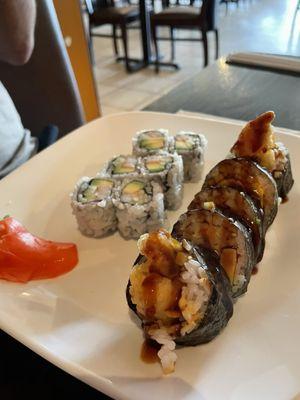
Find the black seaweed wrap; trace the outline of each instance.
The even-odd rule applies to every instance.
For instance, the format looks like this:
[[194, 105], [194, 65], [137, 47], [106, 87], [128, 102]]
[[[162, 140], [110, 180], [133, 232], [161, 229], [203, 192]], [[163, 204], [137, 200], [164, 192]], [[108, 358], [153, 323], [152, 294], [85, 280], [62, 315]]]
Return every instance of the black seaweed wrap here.
[[254, 249], [255, 252], [256, 262], [261, 261], [264, 252], [265, 242], [265, 234], [263, 228], [263, 214], [255, 201], [253, 201], [251, 197], [239, 189], [228, 186], [214, 186], [212, 187], [208, 187], [203, 189], [195, 195], [193, 200], [188, 207], [188, 210], [203, 208], [205, 202], [213, 202], [215, 206], [227, 216], [239, 220], [244, 225], [248, 227], [251, 232]]
[[221, 267], [217, 255], [207, 249], [195, 248], [194, 247], [193, 252], [195, 258], [206, 271], [208, 277], [213, 287], [212, 294], [210, 299], [204, 316], [200, 323], [200, 325], [191, 332], [175, 340], [176, 344], [184, 346], [194, 346], [206, 343], [215, 338], [227, 324], [233, 313], [233, 302], [230, 294], [231, 290], [229, 281], [226, 274]]
[[[181, 215], [179, 219], [175, 224], [173, 228], [172, 234], [176, 239], [180, 241], [184, 239], [188, 240], [193, 246], [197, 246], [214, 251], [220, 256], [218, 249], [213, 247], [205, 235], [201, 234], [201, 227], [210, 223], [212, 229], [215, 229], [215, 234], [220, 240], [224, 239], [221, 237], [226, 229], [230, 229], [235, 236], [231, 239], [235, 246], [225, 245], [224, 243], [224, 248], [235, 248], [240, 254], [243, 253], [245, 257], [245, 261], [243, 267], [244, 283], [239, 287], [232, 287], [232, 295], [234, 298], [238, 297], [246, 292], [251, 276], [253, 267], [256, 263], [251, 233], [247, 227], [234, 218], [226, 216], [218, 209], [211, 211], [204, 209], [198, 209], [196, 210], [191, 210]], [[221, 223], [220, 227], [213, 222], [213, 221], [217, 217]], [[197, 225], [197, 230], [192, 229], [196, 227]], [[241, 243], [243, 247], [239, 247]]]
[[286, 155], [286, 161], [284, 169], [281, 174], [280, 177], [276, 177], [276, 170], [273, 175], [277, 186], [278, 194], [282, 199], [286, 198], [294, 183], [294, 181], [292, 173], [290, 157], [288, 153]]
[[[214, 186], [228, 186], [235, 187], [243, 191], [251, 197], [254, 201], [259, 202], [260, 206], [263, 210], [264, 214], [264, 229], [265, 231], [272, 223], [278, 211], [278, 195], [276, 183], [271, 174], [255, 162], [246, 158], [233, 158], [231, 159], [226, 159], [218, 163], [208, 174], [203, 185], [203, 188]], [[255, 184], [256, 179], [265, 188], [263, 198], [261, 198], [256, 189]]]
[[[213, 287], [211, 296], [204, 316], [199, 325], [191, 332], [181, 337], [178, 337], [174, 339], [177, 345], [184, 346], [194, 346], [206, 343], [215, 338], [227, 324], [233, 313], [233, 303], [230, 292], [231, 292], [230, 283], [225, 272], [223, 270], [219, 263], [217, 255], [213, 252], [206, 249], [193, 248], [190, 252], [193, 258], [198, 261], [203, 269], [205, 269], [208, 278]], [[132, 302], [130, 294], [130, 282], [129, 280], [126, 290], [126, 297], [129, 308], [141, 319], [137, 312], [136, 307]], [[133, 267], [145, 261], [145, 256], [139, 255]]]

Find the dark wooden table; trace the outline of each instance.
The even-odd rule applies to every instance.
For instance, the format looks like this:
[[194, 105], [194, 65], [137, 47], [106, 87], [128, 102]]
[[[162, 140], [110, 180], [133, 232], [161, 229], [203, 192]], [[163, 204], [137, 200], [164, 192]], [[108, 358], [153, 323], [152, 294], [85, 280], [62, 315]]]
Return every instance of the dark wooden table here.
[[[180, 85], [164, 96], [147, 107], [146, 110], [174, 113], [181, 109], [188, 111], [207, 113], [230, 118], [248, 120], [264, 110], [273, 109], [277, 114], [276, 124], [283, 127], [300, 130], [300, 77], [296, 75], [252, 69], [224, 64], [224, 60], [220, 60]], [[0, 330], [0, 394], [2, 400], [19, 400], [24, 398], [50, 400], [56, 400], [62, 398], [79, 398], [83, 400], [93, 400], [108, 399], [110, 398], [79, 381], [41, 358]]]
[[253, 119], [258, 114], [267, 110], [273, 110], [277, 113], [275, 125], [291, 129], [300, 130], [300, 74], [257, 69], [248, 67], [226, 64], [225, 59], [220, 59], [219, 61], [206, 68], [194, 76], [188, 79], [165, 95], [146, 107], [144, 110], [174, 113], [181, 109], [188, 111], [205, 113], [234, 119], [247, 120]]

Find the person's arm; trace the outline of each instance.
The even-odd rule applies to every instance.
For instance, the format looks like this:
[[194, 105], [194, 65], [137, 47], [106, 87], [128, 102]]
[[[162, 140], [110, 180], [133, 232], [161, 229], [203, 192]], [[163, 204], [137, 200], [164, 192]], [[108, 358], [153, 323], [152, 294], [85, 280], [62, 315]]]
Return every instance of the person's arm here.
[[35, 0], [0, 0], [0, 60], [7, 62], [14, 65], [22, 65], [28, 61], [32, 53], [34, 46], [34, 32], [36, 16], [36, 5]]

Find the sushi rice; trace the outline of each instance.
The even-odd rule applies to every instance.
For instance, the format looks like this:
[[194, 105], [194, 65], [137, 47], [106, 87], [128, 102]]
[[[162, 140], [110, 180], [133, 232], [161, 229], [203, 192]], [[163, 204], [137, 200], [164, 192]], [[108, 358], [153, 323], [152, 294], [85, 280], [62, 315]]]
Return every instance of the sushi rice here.
[[140, 175], [140, 167], [141, 162], [139, 157], [136, 157], [132, 155], [118, 155], [107, 162], [99, 173], [98, 175], [101, 177], [106, 177], [117, 178], [122, 179], [128, 177], [134, 177]]
[[176, 210], [181, 206], [183, 194], [183, 165], [182, 158], [176, 154], [165, 153], [163, 154], [151, 155], [142, 159], [142, 163], [141, 170], [143, 175], [152, 179], [157, 178], [162, 186], [164, 191], [165, 205], [166, 209]]
[[202, 172], [204, 164], [204, 155], [205, 149], [207, 145], [207, 140], [203, 134], [186, 131], [181, 131], [175, 135], [173, 143], [170, 148], [171, 152], [175, 152], [180, 155], [183, 159], [184, 171], [184, 177], [185, 181], [198, 182], [202, 176]]
[[112, 200], [116, 208], [116, 214], [118, 222], [118, 228], [121, 235], [126, 239], [133, 238], [137, 238], [143, 234], [159, 228], [165, 223], [164, 206], [164, 202], [163, 191], [160, 184], [155, 181], [139, 177], [137, 178], [126, 178], [118, 188], [115, 193], [115, 198]]
[[[174, 351], [176, 346], [175, 340], [178, 335], [182, 337], [193, 331], [199, 325], [205, 314], [206, 309], [212, 293], [212, 287], [205, 270], [197, 260], [193, 259], [183, 247], [178, 242], [171, 238], [166, 239], [174, 244], [175, 243], [178, 259], [182, 257], [183, 262], [179, 261], [181, 264], [179, 274], [176, 279], [178, 279], [181, 287], [180, 294], [177, 305], [180, 311], [180, 329], [174, 329], [174, 322], [172, 326], [172, 317], [178, 322], [178, 315], [173, 317], [168, 309], [173, 293], [173, 281], [164, 275], [160, 275], [157, 288], [156, 287], [157, 297], [155, 307], [156, 309], [154, 317], [149, 322], [147, 311], [148, 303], [143, 291], [144, 281], [152, 274], [150, 270], [149, 263], [145, 262], [133, 268], [130, 278], [130, 293], [132, 301], [136, 306], [138, 313], [144, 322], [144, 328], [147, 336], [161, 345], [158, 355], [164, 373], [167, 374], [174, 372], [177, 357]], [[142, 255], [149, 239], [149, 234], [144, 234], [138, 242], [138, 246]], [[162, 236], [161, 240], [165, 242], [166, 238]], [[160, 236], [163, 235], [163, 231], [161, 231]]]
[[[82, 177], [76, 184], [73, 192], [71, 195], [71, 204], [73, 212], [77, 220], [78, 227], [82, 234], [93, 237], [100, 237], [113, 232], [117, 229], [117, 224], [116, 211], [112, 201], [113, 194], [116, 184], [116, 182], [110, 179]], [[100, 185], [100, 189], [98, 193], [99, 187], [97, 183]]]
[[164, 129], [148, 129], [146, 130], [138, 131], [134, 136], [132, 140], [133, 150], [133, 154], [137, 156], [146, 156], [152, 154], [156, 154], [160, 152], [168, 152], [171, 143], [173, 139], [169, 134], [168, 130]]

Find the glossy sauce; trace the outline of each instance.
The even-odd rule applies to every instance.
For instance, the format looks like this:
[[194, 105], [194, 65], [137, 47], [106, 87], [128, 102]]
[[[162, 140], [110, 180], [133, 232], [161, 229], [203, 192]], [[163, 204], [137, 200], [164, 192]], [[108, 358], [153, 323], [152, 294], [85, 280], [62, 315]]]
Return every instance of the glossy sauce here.
[[151, 264], [149, 268], [150, 272], [157, 273], [170, 278], [174, 277], [178, 274], [179, 268], [174, 262], [175, 258], [175, 253], [174, 249], [163, 244], [159, 239], [158, 235], [154, 233], [150, 233], [146, 244], [143, 252], [145, 256], [151, 260]]
[[[233, 147], [234, 150], [237, 150], [237, 154], [240, 156], [250, 156], [254, 154], [262, 147], [265, 140], [265, 135], [261, 134], [261, 127], [259, 127], [259, 129], [253, 127], [253, 132], [251, 129], [250, 134], [247, 132], [249, 134], [244, 134], [242, 138], [239, 138], [235, 145]], [[266, 152], [266, 149], [262, 149], [263, 152]]]
[[183, 286], [182, 282], [178, 279], [174, 279], [172, 282], [172, 293], [170, 297], [170, 305], [169, 303], [168, 311], [170, 312], [170, 316], [175, 317], [173, 318], [179, 317], [181, 316], [181, 312], [178, 303], [181, 296], [182, 286]]
[[258, 267], [256, 266], [254, 266], [252, 270], [252, 275], [256, 275], [258, 272]]
[[161, 279], [161, 276], [155, 273], [152, 273], [146, 277], [143, 281], [142, 285], [143, 291], [143, 296], [145, 300], [145, 313], [147, 318], [153, 318], [155, 314], [156, 310], [155, 305], [156, 305], [157, 297], [157, 287]]
[[159, 358], [157, 354], [160, 349], [161, 346], [156, 342], [150, 339], [146, 339], [143, 343], [141, 350], [140, 356], [141, 360], [148, 364], [158, 362]]
[[[262, 147], [265, 140], [265, 135], [261, 134], [261, 127], [258, 127], [260, 128], [254, 130], [254, 135], [253, 132], [250, 138], [250, 143], [252, 152], [255, 153]], [[267, 149], [263, 149], [262, 150], [265, 154], [266, 150]]]

